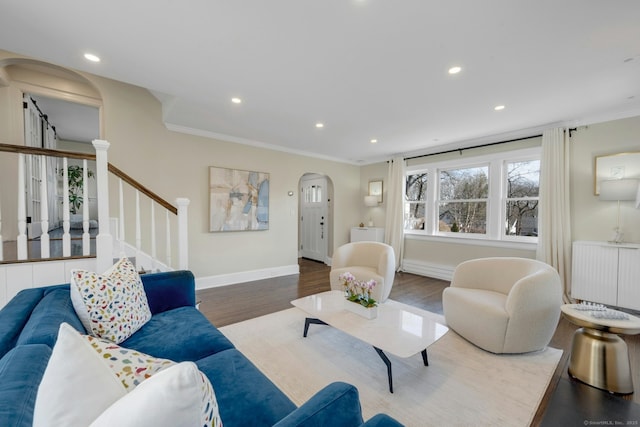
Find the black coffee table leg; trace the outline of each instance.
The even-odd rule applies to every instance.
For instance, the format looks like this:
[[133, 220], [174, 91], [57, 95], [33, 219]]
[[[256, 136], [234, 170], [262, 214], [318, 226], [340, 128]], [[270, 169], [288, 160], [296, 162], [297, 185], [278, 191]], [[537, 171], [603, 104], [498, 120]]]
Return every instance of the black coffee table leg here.
[[429, 366], [428, 361], [427, 355], [427, 351], [425, 348], [421, 353], [422, 355], [424, 366]]
[[387, 367], [388, 378], [389, 384], [389, 389], [390, 393], [393, 393], [393, 388], [392, 371], [391, 362], [381, 349], [378, 348], [374, 346], [375, 347], [373, 347], [383, 361]]
[[308, 329], [309, 329], [309, 325], [312, 324], [326, 325], [328, 324], [324, 322], [319, 319], [315, 318], [307, 318], [306, 317], [305, 322], [303, 337], [307, 337]]

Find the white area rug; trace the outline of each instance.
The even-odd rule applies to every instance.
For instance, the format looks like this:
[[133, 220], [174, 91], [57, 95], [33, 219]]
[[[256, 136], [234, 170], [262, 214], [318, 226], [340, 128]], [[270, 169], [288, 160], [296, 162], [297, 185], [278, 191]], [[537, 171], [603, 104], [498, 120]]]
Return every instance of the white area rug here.
[[[321, 388], [334, 381], [342, 381], [355, 385], [359, 390], [364, 420], [380, 412], [389, 414], [407, 426], [529, 426], [563, 351], [551, 348], [528, 355], [495, 355], [479, 349], [451, 331], [427, 349], [429, 366], [425, 368], [420, 354], [404, 359], [388, 355], [393, 367], [394, 394], [389, 393], [386, 367], [372, 347], [331, 327], [311, 324], [307, 338], [302, 337], [305, 313], [296, 308], [286, 310], [224, 327], [220, 330], [299, 407]], [[429, 313], [437, 321], [444, 323], [443, 316]]]

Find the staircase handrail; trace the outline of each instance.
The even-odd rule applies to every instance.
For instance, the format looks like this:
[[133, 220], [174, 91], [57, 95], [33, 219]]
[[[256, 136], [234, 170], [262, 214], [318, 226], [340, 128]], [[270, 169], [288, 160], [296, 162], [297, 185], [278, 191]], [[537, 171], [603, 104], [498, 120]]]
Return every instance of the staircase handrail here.
[[[25, 156], [62, 158], [66, 177], [67, 159], [82, 160], [86, 171], [88, 161], [96, 161], [97, 196], [98, 200], [98, 233], [95, 238], [98, 269], [106, 270], [110, 266], [112, 258], [111, 251], [114, 242], [110, 232], [108, 173], [112, 174], [119, 179], [120, 209], [120, 234], [119, 243], [122, 250], [124, 243], [123, 182], [135, 190], [136, 198], [136, 255], [144, 255], [155, 266], [160, 262], [156, 258], [156, 249], [154, 204], [159, 205], [166, 213], [166, 266], [170, 268], [171, 262], [171, 247], [169, 213], [173, 214], [177, 219], [178, 253], [178, 269], [188, 269], [188, 220], [187, 207], [190, 201], [185, 198], [176, 198], [175, 206], [109, 162], [107, 158], [108, 141], [95, 140], [91, 142], [96, 151], [96, 154], [29, 146], [0, 143], [0, 152], [18, 153], [19, 159], [18, 187], [24, 188], [24, 178]], [[141, 230], [139, 194], [146, 195], [151, 202], [151, 257], [147, 256], [141, 249]], [[20, 199], [23, 192], [19, 190], [18, 211], [18, 232], [17, 245], [19, 261], [27, 260], [27, 249], [25, 201]], [[69, 208], [64, 197], [63, 242], [63, 257], [70, 257]], [[89, 255], [89, 220], [87, 204], [83, 208], [83, 242], [82, 247], [84, 256]], [[48, 233], [45, 229], [41, 237], [42, 258], [50, 258]], [[42, 202], [42, 224], [47, 224], [46, 203]], [[46, 179], [42, 179], [41, 184], [42, 193], [46, 195]], [[85, 186], [83, 198], [88, 199], [87, 189]], [[0, 262], [3, 261], [2, 248], [0, 244]], [[85, 172], [84, 179], [88, 178]]]
[[[64, 158], [65, 157], [73, 159], [88, 160], [96, 161], [96, 155], [89, 153], [81, 153], [69, 151], [28, 146], [0, 143], [0, 152], [20, 153], [24, 154], [41, 155]], [[108, 161], [108, 170], [116, 176], [120, 178], [125, 182], [145, 195], [175, 215], [178, 213], [178, 208], [157, 194], [152, 191], [117, 167]]]

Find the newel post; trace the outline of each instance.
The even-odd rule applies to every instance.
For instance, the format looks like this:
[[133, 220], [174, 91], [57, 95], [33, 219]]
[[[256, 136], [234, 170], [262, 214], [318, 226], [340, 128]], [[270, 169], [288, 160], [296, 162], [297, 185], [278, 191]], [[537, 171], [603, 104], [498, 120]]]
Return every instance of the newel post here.
[[177, 198], [176, 201], [177, 206], [178, 232], [178, 249], [179, 269], [184, 270], [188, 270], [188, 205], [190, 204], [190, 200], [186, 198]]
[[97, 263], [96, 267], [97, 271], [102, 272], [106, 271], [113, 263], [113, 239], [110, 233], [109, 206], [108, 173], [108, 162], [107, 151], [110, 145], [106, 140], [93, 140], [92, 143], [96, 152], [96, 176], [98, 207], [98, 233], [96, 237], [96, 258]]

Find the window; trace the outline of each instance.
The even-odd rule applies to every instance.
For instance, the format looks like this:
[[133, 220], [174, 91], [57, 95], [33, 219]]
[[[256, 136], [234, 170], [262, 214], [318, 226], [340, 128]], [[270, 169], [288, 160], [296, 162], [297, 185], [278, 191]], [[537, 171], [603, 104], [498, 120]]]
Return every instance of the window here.
[[406, 177], [404, 208], [404, 226], [406, 234], [441, 236], [451, 238], [467, 238], [529, 242], [536, 242], [538, 233], [538, 215], [540, 160], [540, 149], [536, 147], [522, 150], [498, 153], [482, 156], [409, 166]]
[[540, 160], [528, 160], [530, 161], [508, 162], [506, 165], [507, 172], [506, 193], [506, 221], [505, 234], [508, 236], [538, 236], [538, 208]]
[[427, 188], [427, 173], [417, 173], [407, 175], [406, 180], [405, 192], [404, 229], [420, 230], [424, 229], [425, 221], [425, 215]]
[[438, 231], [482, 234], [486, 234], [487, 207], [489, 192], [488, 178], [489, 170], [488, 166], [470, 168], [442, 170], [440, 172], [438, 207]]

